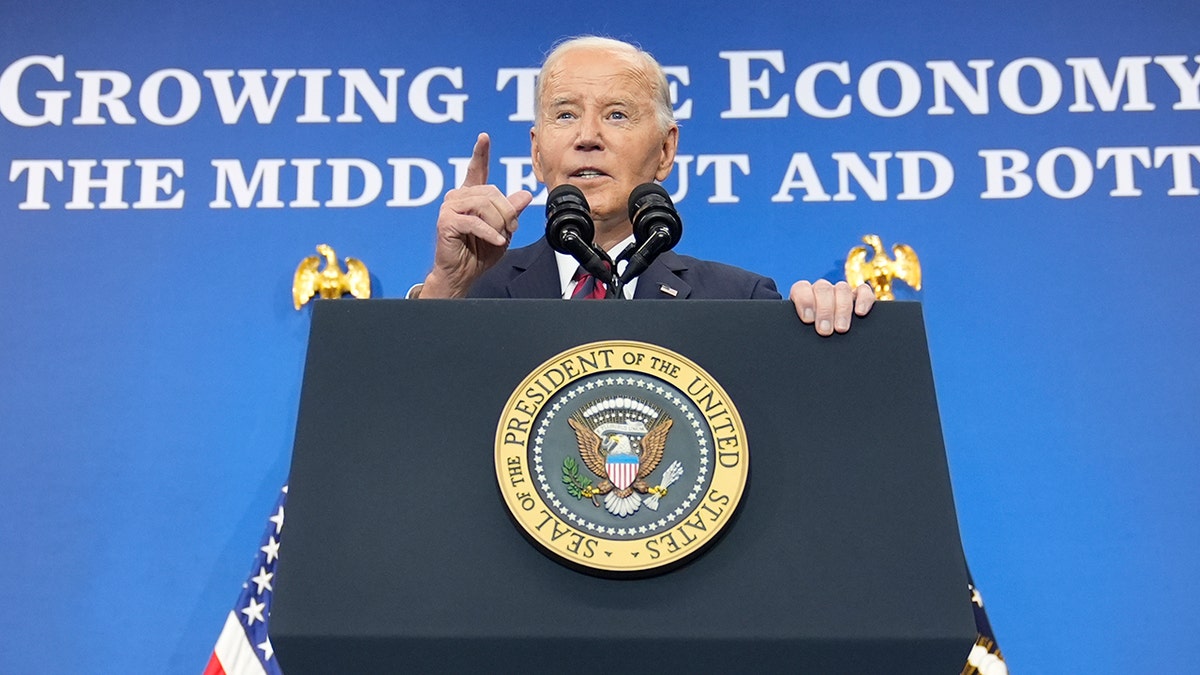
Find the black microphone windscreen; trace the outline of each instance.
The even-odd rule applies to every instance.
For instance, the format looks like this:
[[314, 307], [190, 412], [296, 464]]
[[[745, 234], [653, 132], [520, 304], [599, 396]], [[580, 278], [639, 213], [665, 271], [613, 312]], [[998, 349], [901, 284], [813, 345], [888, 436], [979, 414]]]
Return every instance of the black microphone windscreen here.
[[628, 202], [628, 210], [631, 221], [638, 210], [651, 203], [664, 203], [674, 210], [674, 205], [667, 191], [660, 184], [650, 182], [639, 185], [631, 192]]
[[588, 204], [584, 195], [580, 189], [573, 185], [564, 183], [551, 190], [547, 198], [546, 207], [546, 211], [548, 218], [553, 210], [567, 204], [576, 204], [588, 209]]
[[676, 245], [682, 236], [682, 223], [668, 192], [657, 183], [645, 183], [637, 187], [631, 192], [628, 203], [628, 211], [636, 242], [640, 244], [650, 237], [651, 233], [657, 229], [665, 228], [670, 233], [670, 240], [663, 250], [668, 250]]
[[563, 184], [554, 188], [547, 197], [546, 208], [546, 239], [553, 249], [562, 253], [571, 253], [571, 249], [563, 242], [563, 235], [568, 232], [574, 232], [583, 242], [590, 243], [594, 237], [594, 226], [590, 212], [590, 207], [581, 189], [569, 184]]

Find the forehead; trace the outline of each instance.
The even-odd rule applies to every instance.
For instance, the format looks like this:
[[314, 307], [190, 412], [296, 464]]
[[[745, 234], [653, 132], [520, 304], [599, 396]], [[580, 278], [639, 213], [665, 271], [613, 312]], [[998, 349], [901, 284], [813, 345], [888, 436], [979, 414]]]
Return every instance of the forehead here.
[[558, 102], [586, 99], [613, 98], [648, 101], [652, 98], [654, 86], [645, 63], [634, 55], [599, 49], [589, 49], [579, 48], [563, 54], [544, 75], [542, 105], [551, 105]]

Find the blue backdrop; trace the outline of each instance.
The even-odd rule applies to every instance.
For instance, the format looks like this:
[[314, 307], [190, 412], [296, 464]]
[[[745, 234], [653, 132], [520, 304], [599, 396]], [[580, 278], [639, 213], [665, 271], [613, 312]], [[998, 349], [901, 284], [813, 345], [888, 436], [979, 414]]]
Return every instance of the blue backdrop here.
[[[866, 3], [804, 3], [752, 11], [743, 3], [388, 3], [123, 3], [5, 0], [0, 39], [0, 245], [7, 255], [0, 332], [0, 672], [199, 672], [236, 595], [288, 465], [309, 316], [290, 307], [291, 274], [322, 241], [369, 264], [380, 297], [399, 297], [430, 265], [438, 176], [449, 189], [479, 130], [493, 135], [492, 179], [508, 192], [519, 187], [530, 126], [523, 76], [561, 36], [590, 32], [637, 40], [672, 69], [682, 121], [680, 166], [666, 186], [680, 195], [687, 231], [680, 250], [771, 274], [785, 287], [797, 278], [840, 277], [840, 260], [869, 231], [916, 248], [925, 269], [923, 301], [964, 545], [1010, 665], [1021, 672], [1161, 673], [1194, 665], [1187, 646], [1200, 627], [1192, 602], [1197, 593], [1200, 364], [1193, 343], [1200, 324], [1190, 299], [1200, 211], [1200, 4], [1175, 2]], [[536, 205], [523, 215], [518, 245], [536, 238], [543, 225]], [[238, 97], [257, 83], [263, 94], [236, 111]]]

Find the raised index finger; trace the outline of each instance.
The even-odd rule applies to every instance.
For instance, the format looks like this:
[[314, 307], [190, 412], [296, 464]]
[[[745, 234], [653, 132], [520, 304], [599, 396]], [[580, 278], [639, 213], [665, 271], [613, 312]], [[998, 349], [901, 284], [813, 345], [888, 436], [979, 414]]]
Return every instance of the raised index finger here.
[[490, 149], [490, 139], [487, 133], [480, 133], [474, 147], [472, 156], [468, 164], [466, 175], [462, 187], [469, 187], [487, 184]]

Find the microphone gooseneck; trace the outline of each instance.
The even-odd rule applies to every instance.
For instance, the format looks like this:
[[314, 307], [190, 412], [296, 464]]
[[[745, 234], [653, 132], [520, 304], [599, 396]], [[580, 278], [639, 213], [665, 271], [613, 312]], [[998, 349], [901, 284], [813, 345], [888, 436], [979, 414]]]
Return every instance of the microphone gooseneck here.
[[595, 229], [588, 202], [582, 192], [575, 186], [564, 184], [553, 189], [548, 196], [546, 206], [546, 239], [554, 251], [571, 255], [590, 274], [605, 283], [609, 296], [618, 293], [622, 284], [615, 274], [615, 268], [605, 252], [596, 248], [592, 242], [595, 234]]
[[654, 183], [646, 183], [635, 188], [629, 197], [628, 210], [637, 249], [629, 258], [629, 262], [619, 279], [622, 285], [642, 274], [659, 255], [675, 246], [682, 236], [682, 222], [669, 195], [664, 188]]

